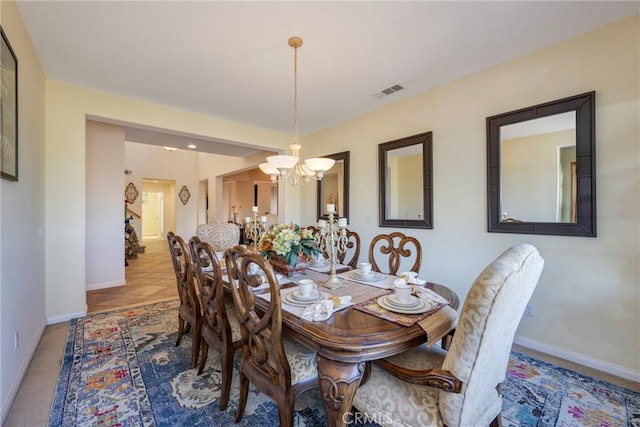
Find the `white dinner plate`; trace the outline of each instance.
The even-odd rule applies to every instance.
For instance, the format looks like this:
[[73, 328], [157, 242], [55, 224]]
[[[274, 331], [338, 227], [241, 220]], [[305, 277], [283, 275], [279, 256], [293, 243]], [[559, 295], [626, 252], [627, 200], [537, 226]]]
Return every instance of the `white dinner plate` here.
[[414, 308], [419, 306], [421, 300], [418, 298], [412, 295], [408, 301], [400, 301], [395, 294], [386, 295], [387, 297], [385, 301], [391, 305], [403, 308]]
[[293, 298], [293, 292], [285, 294], [282, 298], [283, 302], [290, 305], [296, 306], [305, 307], [310, 304], [330, 298], [328, 294], [321, 292], [320, 291], [316, 298], [312, 300], [300, 301]]
[[386, 310], [402, 314], [420, 314], [429, 311], [432, 307], [424, 302], [422, 299], [419, 299], [419, 304], [415, 307], [408, 308], [406, 307], [399, 307], [393, 304], [388, 302], [389, 295], [385, 295], [378, 298], [377, 301], [378, 305]]
[[368, 275], [364, 275], [358, 271], [355, 271], [351, 273], [351, 277], [356, 280], [365, 281], [379, 281], [385, 279], [385, 275], [377, 272], [373, 272]]

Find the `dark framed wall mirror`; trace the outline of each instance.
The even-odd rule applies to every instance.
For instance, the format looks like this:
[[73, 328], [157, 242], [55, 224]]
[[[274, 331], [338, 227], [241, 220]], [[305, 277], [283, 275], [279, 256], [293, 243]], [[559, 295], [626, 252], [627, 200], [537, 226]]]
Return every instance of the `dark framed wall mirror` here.
[[324, 177], [317, 183], [317, 219], [328, 218], [327, 205], [332, 203], [335, 207], [336, 211], [338, 217], [349, 217], [349, 185], [350, 151], [346, 151], [320, 157], [334, 159], [335, 163], [333, 167], [324, 173]]
[[590, 92], [493, 116], [486, 118], [487, 135], [488, 232], [596, 237], [595, 116], [595, 92]]
[[433, 229], [432, 172], [432, 132], [427, 132], [380, 144], [378, 152], [379, 164], [379, 227], [411, 228]]

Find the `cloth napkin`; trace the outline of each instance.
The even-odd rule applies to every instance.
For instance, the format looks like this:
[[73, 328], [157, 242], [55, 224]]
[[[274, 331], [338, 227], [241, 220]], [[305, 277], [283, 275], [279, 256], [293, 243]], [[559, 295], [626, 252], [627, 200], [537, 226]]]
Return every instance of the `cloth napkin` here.
[[417, 287], [414, 287], [416, 295], [421, 299], [431, 306], [434, 306], [442, 304], [449, 304], [448, 300], [431, 290], [427, 288], [415, 286]]
[[334, 304], [332, 300], [324, 300], [319, 302], [308, 305], [304, 310], [300, 316], [303, 319], [310, 321], [322, 321], [326, 320], [333, 314], [334, 308]]

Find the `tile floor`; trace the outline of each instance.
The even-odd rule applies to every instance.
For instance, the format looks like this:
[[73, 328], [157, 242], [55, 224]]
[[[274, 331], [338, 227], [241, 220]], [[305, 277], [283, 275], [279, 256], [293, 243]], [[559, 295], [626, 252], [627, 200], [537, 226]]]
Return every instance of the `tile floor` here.
[[[137, 259], [130, 260], [129, 267], [125, 268], [127, 284], [121, 287], [87, 292], [87, 301], [89, 313], [94, 313], [177, 298], [175, 278], [169, 256], [166, 241], [145, 241], [146, 249], [144, 254], [139, 254]], [[53, 395], [62, 359], [62, 354], [68, 328], [68, 322], [47, 326], [15, 399], [10, 409], [3, 427], [34, 427], [46, 425]], [[515, 350], [563, 367], [640, 392], [640, 384], [597, 371], [551, 356], [518, 346], [514, 346]]]

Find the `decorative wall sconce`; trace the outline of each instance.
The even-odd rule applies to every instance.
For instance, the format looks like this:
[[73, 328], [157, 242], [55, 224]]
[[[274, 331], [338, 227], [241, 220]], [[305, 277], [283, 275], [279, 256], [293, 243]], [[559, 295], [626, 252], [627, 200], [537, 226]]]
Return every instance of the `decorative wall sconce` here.
[[190, 193], [188, 189], [185, 185], [183, 185], [179, 193], [179, 197], [183, 205], [186, 205], [190, 197]]
[[137, 198], [139, 194], [139, 193], [135, 186], [132, 182], [130, 182], [125, 189], [124, 196], [125, 194], [125, 198], [129, 204], [133, 204]]

